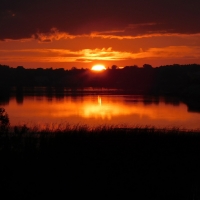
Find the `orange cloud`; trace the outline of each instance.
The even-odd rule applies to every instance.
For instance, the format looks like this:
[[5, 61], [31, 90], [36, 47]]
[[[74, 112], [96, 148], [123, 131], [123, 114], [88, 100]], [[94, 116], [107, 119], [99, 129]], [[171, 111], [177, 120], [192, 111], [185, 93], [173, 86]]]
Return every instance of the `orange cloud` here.
[[190, 58], [188, 57], [195, 58], [200, 58], [200, 47], [198, 46], [168, 46], [170, 47], [155, 48], [151, 48], [146, 51], [142, 51], [136, 54], [135, 53], [136, 58], [148, 58], [146, 57], [152, 58], [156, 58], [154, 57], [161, 58], [187, 58], [185, 57]]
[[158, 37], [172, 37], [172, 36], [188, 38], [189, 37], [200, 37], [200, 33], [194, 34], [187, 34], [173, 33], [169, 33], [162, 31], [163, 32], [156, 31], [158, 32], [152, 31], [148, 31], [148, 33], [145, 32], [141, 34], [142, 33], [138, 34], [137, 35], [136, 30], [141, 27], [151, 26], [155, 26], [157, 24], [155, 23], [146, 23], [142, 24], [129, 24], [126, 28], [118, 30], [97, 31], [94, 31], [89, 34], [73, 35], [66, 32], [59, 31], [57, 28], [53, 28], [47, 33], [41, 33], [39, 32], [32, 36], [34, 38], [40, 41], [41, 42], [52, 42], [53, 40], [68, 39], [73, 39], [82, 37], [91, 38], [115, 39], [123, 40], [124, 39], [128, 39], [128, 40], [145, 38]]
[[168, 46], [170, 47], [155, 48], [151, 48], [144, 50], [141, 48], [135, 53], [123, 51], [117, 51], [110, 48], [112, 47], [99, 49], [100, 48], [90, 49], [85, 49], [74, 51], [63, 49], [34, 49], [12, 50], [0, 50], [0, 62], [5, 61], [11, 60], [14, 62], [72, 62], [91, 62], [96, 60], [109, 61], [116, 61], [132, 59], [145, 58], [200, 58], [200, 47], [196, 46]]
[[1, 60], [5, 60], [10, 59], [14, 62], [15, 61], [28, 61], [35, 62], [33, 61], [46, 62], [72, 62], [76, 61], [85, 62], [90, 62], [94, 60], [121, 60], [127, 58], [131, 56], [131, 53], [126, 52], [114, 51], [113, 51], [111, 47], [109, 48], [97, 49], [85, 49], [77, 51], [72, 51], [64, 49], [34, 49], [14, 50], [0, 50], [1, 53], [0, 58]]
[[[126, 30], [113, 30], [98, 32], [99, 31], [94, 31], [89, 34], [76, 35], [72, 35], [65, 32], [61, 32], [57, 29], [53, 27], [49, 33], [37, 33], [31, 37], [40, 41], [38, 42], [51, 42], [54, 40], [69, 39], [73, 39], [82, 37], [91, 38], [113, 39], [123, 40], [124, 39], [128, 39], [128, 40], [145, 38], [156, 37], [169, 36], [167, 37], [174, 36], [186, 36], [188, 35], [180, 34], [161, 33], [152, 33], [137, 35], [133, 35], [126, 33]], [[194, 34], [199, 36], [200, 36], [200, 34]], [[131, 28], [133, 26], [132, 24]]]
[[71, 35], [65, 32], [61, 32], [57, 29], [56, 28], [52, 28], [50, 32], [48, 33], [39, 33], [39, 32], [32, 36], [33, 38], [37, 39], [41, 42], [52, 42], [53, 40], [68, 39], [73, 39], [77, 37], [78, 37], [80, 36]]
[[[126, 34], [122, 35], [114, 35], [112, 31], [109, 31], [105, 32], [93, 32], [89, 35], [87, 35], [87, 37], [97, 38], [110, 39], [116, 39], [121, 40], [126, 39], [130, 40], [146, 38], [161, 37], [179, 37], [188, 39], [191, 38], [198, 38], [200, 37], [200, 33], [196, 34], [188, 34], [170, 33], [150, 33], [146, 34], [136, 35], [135, 36]], [[126, 32], [124, 31], [118, 31], [118, 33], [121, 32]], [[86, 37], [86, 35], [84, 36]]]
[[[162, 31], [163, 32], [156, 31], [158, 32], [152, 31], [144, 31], [144, 33], [136, 33], [138, 28], [148, 26], [152, 26], [157, 25], [154, 23], [146, 23], [142, 24], [129, 24], [126, 28], [117, 30], [98, 31], [94, 31], [89, 34], [74, 35], [66, 32], [60, 31], [56, 28], [52, 28], [49, 32], [44, 33], [42, 32], [38, 32], [35, 34], [33, 34], [31, 38], [17, 39], [20, 41], [25, 42], [32, 39], [38, 40], [40, 42], [51, 42], [57, 40], [63, 40], [81, 38], [97, 38], [108, 39], [129, 40], [140, 39], [144, 38], [163, 37], [179, 37], [188, 39], [189, 38], [198, 38], [200, 37], [200, 33], [192, 34], [169, 33]], [[3, 41], [13, 41], [10, 39], [6, 39]]]

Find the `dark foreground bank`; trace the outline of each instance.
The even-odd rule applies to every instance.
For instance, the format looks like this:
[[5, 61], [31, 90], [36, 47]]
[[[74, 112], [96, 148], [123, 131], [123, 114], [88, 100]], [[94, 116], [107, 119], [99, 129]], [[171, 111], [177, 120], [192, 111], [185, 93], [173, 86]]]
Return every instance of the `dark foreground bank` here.
[[134, 199], [200, 199], [200, 132], [188, 131], [182, 131], [177, 129], [169, 130], [164, 129], [160, 130], [153, 128], [135, 128], [131, 129], [125, 128], [101, 127], [94, 130], [90, 130], [86, 127], [78, 127], [64, 131], [56, 130], [53, 132], [49, 130], [40, 131], [32, 130], [28, 130], [26, 126], [22, 128], [15, 128], [12, 133], [2, 133], [0, 136], [0, 173], [1, 195], [6, 195], [7, 197], [25, 199], [36, 199], [52, 197], [59, 199], [63, 198], [67, 199], [71, 195], [75, 196], [98, 198], [99, 196], [108, 197], [107, 193], [113, 197], [116, 196], [123, 198], [129, 195]]

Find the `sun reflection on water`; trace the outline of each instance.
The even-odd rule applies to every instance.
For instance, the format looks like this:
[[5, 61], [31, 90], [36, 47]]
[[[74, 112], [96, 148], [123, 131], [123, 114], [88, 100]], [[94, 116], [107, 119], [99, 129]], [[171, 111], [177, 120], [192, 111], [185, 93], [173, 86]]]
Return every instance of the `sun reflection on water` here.
[[101, 107], [102, 101], [101, 103], [101, 98], [102, 97], [98, 96], [98, 103]]
[[74, 124], [79, 123], [91, 125], [98, 124], [124, 124], [162, 126], [183, 126], [191, 128], [199, 128], [200, 113], [189, 113], [186, 105], [182, 103], [176, 106], [172, 104], [167, 104], [163, 101], [156, 103], [145, 104], [142, 98], [139, 99], [135, 97], [128, 97], [123, 95], [119, 96], [105, 95], [88, 95], [74, 98], [73, 96], [66, 96], [62, 98], [62, 101], [58, 101], [54, 96], [50, 103], [45, 97], [41, 97], [39, 101], [37, 98], [24, 98], [24, 102], [20, 106], [13, 98], [5, 108], [8, 114], [12, 125], [18, 124], [20, 122], [26, 123], [30, 122], [37, 123], [59, 123], [65, 121], [65, 122]]

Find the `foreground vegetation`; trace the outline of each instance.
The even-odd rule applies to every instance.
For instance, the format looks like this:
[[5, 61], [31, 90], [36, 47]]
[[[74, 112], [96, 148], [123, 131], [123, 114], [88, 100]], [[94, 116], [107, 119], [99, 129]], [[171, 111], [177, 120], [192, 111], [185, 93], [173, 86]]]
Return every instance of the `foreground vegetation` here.
[[26, 126], [10, 128], [0, 134], [0, 157], [1, 161], [0, 170], [1, 192], [12, 198], [20, 197], [22, 199], [37, 199], [43, 197], [52, 197], [59, 198], [60, 196], [67, 198], [71, 193], [74, 197], [79, 195], [94, 198], [108, 193], [113, 196], [122, 195], [123, 199], [127, 194], [136, 199], [200, 199], [200, 131], [193, 130], [167, 129], [157, 129], [153, 127], [141, 127], [125, 128], [110, 126], [102, 126], [93, 129], [87, 126], [72, 126], [67, 125], [65, 128], [47, 129], [40, 130], [36, 127], [31, 129]]

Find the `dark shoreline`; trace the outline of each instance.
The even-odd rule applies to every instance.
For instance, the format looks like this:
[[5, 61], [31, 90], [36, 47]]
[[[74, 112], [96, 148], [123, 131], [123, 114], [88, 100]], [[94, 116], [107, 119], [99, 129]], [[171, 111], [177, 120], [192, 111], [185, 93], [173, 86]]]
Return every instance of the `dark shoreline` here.
[[115, 68], [105, 70], [100, 73], [96, 73], [88, 69], [77, 69], [65, 70], [64, 68], [56, 69], [51, 68], [47, 69], [40, 68], [34, 69], [26, 69], [22, 66], [18, 66], [16, 69], [5, 65], [0, 65], [0, 71], [1, 75], [0, 84], [0, 94], [5, 92], [11, 87], [17, 87], [19, 93], [23, 87], [45, 87], [49, 88], [54, 87], [61, 88], [72, 88], [75, 92], [77, 88], [86, 88], [90, 87], [97, 88], [118, 88], [136, 94], [159, 95], [176, 95], [184, 97], [200, 98], [200, 64], [193, 64], [183, 65], [175, 64], [173, 65], [160, 66], [154, 68], [150, 65], [145, 65], [141, 68], [137, 66], [125, 66], [123, 69]]
[[59, 130], [52, 132], [48, 130], [40, 132], [34, 132], [25, 128], [19, 129], [13, 133], [0, 134], [0, 153], [1, 163], [0, 167], [1, 183], [1, 192], [6, 193], [8, 197], [19, 197], [22, 199], [37, 199], [40, 197], [53, 197], [58, 198], [62, 196], [66, 197], [71, 194], [75, 196], [79, 194], [83, 196], [92, 197], [94, 191], [97, 197], [108, 193], [114, 197], [121, 193], [124, 197], [129, 194], [132, 198], [139, 199], [200, 199], [200, 131], [185, 131], [177, 129], [173, 129], [169, 130], [165, 129], [160, 130], [153, 128], [138, 128], [128, 129], [124, 128], [104, 127], [92, 131], [85, 127], [77, 127], [77, 129], [71, 129], [63, 131]]

